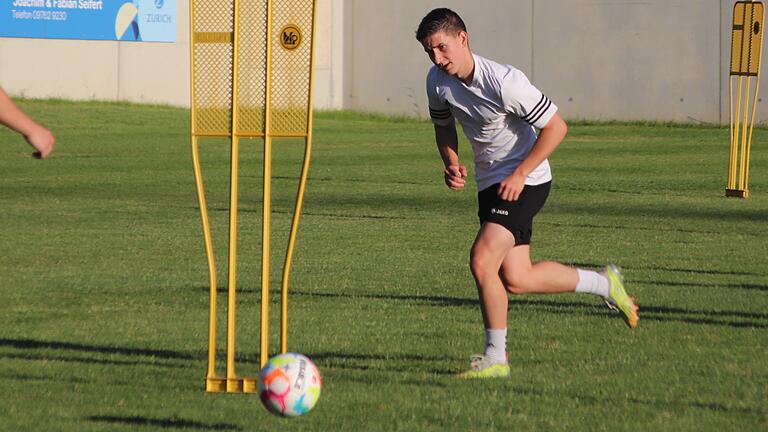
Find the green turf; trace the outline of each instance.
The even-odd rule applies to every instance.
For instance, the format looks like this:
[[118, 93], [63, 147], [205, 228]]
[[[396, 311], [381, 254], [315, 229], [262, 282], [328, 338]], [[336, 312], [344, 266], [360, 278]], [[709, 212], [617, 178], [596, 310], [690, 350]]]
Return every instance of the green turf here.
[[[464, 192], [451, 192], [442, 185], [441, 168], [428, 122], [348, 113], [317, 114], [313, 159], [292, 277], [290, 349], [310, 355], [326, 380], [318, 407], [304, 418], [286, 420], [269, 415], [254, 396], [203, 393], [206, 364], [208, 290], [206, 265], [190, 156], [188, 111], [180, 109], [119, 104], [22, 101], [20, 105], [57, 132], [58, 146], [50, 160], [36, 161], [18, 135], [0, 129], [0, 381], [0, 431], [300, 430], [442, 431], [447, 430], [768, 430], [768, 129], [755, 130], [749, 200], [724, 198], [728, 128], [634, 124], [575, 124], [552, 160], [555, 181], [550, 200], [535, 224], [534, 257], [594, 268], [612, 260], [625, 269], [629, 290], [638, 296], [642, 309], [640, 327], [633, 332], [591, 296], [513, 297], [509, 322], [512, 379], [469, 383], [453, 377], [482, 346], [482, 324], [466, 256], [476, 230], [474, 185]], [[238, 320], [238, 372], [257, 374], [261, 191], [261, 142], [242, 142]], [[301, 141], [275, 142], [272, 284], [277, 287], [302, 150]], [[221, 308], [225, 303], [228, 153], [226, 141], [203, 141], [203, 158], [216, 244]], [[272, 311], [279, 310], [274, 289]]]

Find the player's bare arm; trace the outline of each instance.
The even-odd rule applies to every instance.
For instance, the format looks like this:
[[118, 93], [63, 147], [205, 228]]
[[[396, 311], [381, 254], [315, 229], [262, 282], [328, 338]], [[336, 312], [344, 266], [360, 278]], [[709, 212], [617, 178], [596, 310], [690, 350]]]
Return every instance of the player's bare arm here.
[[51, 131], [36, 122], [16, 105], [3, 89], [0, 87], [0, 123], [21, 134], [29, 144], [37, 150], [33, 156], [40, 159], [46, 158], [53, 150], [55, 142], [55, 138]]
[[446, 126], [435, 125], [435, 137], [439, 153], [443, 161], [445, 167], [444, 172], [445, 182], [448, 187], [453, 190], [463, 189], [465, 185], [465, 180], [467, 176], [467, 170], [465, 166], [460, 164], [458, 150], [458, 138], [454, 123]]
[[524, 188], [526, 179], [531, 172], [553, 153], [563, 140], [567, 133], [567, 124], [557, 112], [540, 131], [538, 138], [531, 151], [526, 158], [509, 177], [500, 182], [498, 194], [501, 198], [507, 201], [517, 201]]

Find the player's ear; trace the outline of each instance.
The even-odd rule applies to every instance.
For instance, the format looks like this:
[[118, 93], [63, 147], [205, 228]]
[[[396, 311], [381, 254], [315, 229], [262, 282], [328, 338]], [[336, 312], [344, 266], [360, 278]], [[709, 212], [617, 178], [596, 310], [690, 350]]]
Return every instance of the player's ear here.
[[457, 35], [462, 47], [464, 47], [468, 46], [468, 34], [465, 30], [460, 30]]

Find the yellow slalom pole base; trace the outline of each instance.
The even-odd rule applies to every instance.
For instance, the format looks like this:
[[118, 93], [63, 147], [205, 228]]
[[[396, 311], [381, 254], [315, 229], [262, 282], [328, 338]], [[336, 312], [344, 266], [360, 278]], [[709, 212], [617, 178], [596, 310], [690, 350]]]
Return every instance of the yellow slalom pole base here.
[[218, 377], [214, 376], [215, 377], [206, 377], [206, 383], [205, 388], [206, 392], [226, 392], [227, 387], [225, 378]]
[[730, 197], [747, 198], [749, 197], [749, 191], [747, 190], [733, 189], [726, 189], [725, 194], [726, 197]]
[[213, 377], [208, 377], [206, 380], [206, 384], [205, 391], [211, 393], [254, 393], [258, 392], [258, 388], [257, 379], [252, 377], [237, 377], [233, 378]]

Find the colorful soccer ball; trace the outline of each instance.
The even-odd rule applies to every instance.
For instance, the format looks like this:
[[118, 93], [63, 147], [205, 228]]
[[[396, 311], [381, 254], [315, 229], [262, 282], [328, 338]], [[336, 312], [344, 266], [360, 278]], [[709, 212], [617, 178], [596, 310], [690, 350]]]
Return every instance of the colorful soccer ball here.
[[304, 355], [296, 353], [284, 353], [272, 357], [261, 370], [258, 383], [260, 397], [263, 404], [270, 412], [278, 415], [292, 417], [303, 415], [310, 411], [318, 401], [322, 385], [322, 381], [319, 371], [313, 362]]

